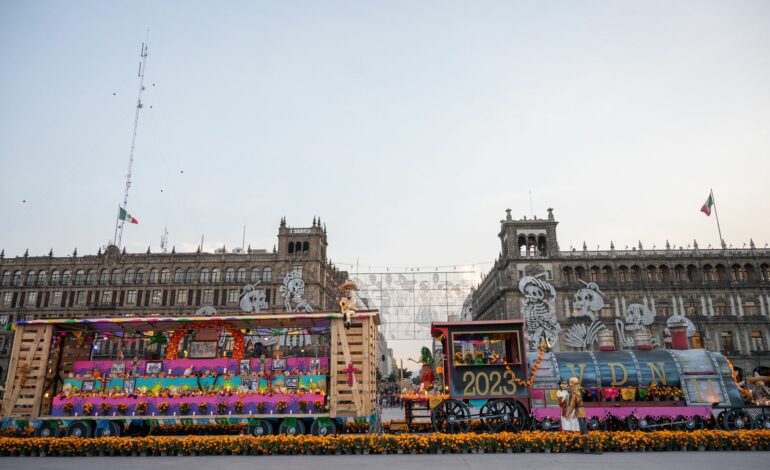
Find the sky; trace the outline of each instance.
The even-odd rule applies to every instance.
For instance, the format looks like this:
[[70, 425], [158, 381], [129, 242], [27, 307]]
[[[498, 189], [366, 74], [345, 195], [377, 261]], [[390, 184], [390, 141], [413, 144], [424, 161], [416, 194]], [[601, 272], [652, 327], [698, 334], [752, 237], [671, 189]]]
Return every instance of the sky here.
[[330, 258], [343, 269], [380, 270], [384, 267], [470, 266], [483, 273], [500, 250], [497, 234], [507, 207], [517, 219], [554, 208], [561, 248], [637, 246], [719, 244], [715, 221], [698, 211], [713, 187], [725, 241], [739, 248], [753, 239], [760, 248], [770, 241], [770, 1], [522, 2], [372, 1], [284, 2], [179, 2], [17, 1], [0, 1], [0, 44], [4, 44], [0, 80], [0, 245], [6, 256], [55, 254], [94, 253], [113, 238], [117, 208], [123, 197], [137, 92], [140, 46], [148, 34], [149, 54], [128, 209], [141, 223], [126, 228], [122, 239], [129, 252], [157, 251], [165, 225], [176, 251], [194, 251], [204, 235], [205, 249], [240, 246], [245, 225], [247, 246], [272, 250], [281, 217], [291, 226], [308, 226], [317, 215], [327, 224]]

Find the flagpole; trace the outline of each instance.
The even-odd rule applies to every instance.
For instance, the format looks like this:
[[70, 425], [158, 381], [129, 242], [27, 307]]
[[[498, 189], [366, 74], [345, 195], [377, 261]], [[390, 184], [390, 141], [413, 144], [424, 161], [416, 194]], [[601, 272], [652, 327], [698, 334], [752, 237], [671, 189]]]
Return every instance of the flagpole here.
[[715, 217], [717, 225], [720, 242], [720, 243], [723, 249], [726, 245], [722, 236], [721, 229], [719, 221], [717, 208], [715, 200], [713, 193], [713, 189], [711, 189], [711, 193], [710, 194], [714, 208]]

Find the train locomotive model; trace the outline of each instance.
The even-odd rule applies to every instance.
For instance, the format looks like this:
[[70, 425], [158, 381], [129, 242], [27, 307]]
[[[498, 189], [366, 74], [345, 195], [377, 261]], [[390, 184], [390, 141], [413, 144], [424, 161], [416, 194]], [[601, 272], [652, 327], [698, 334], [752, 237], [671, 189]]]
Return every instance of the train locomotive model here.
[[729, 430], [756, 428], [770, 429], [770, 409], [746, 407], [729, 361], [723, 355], [702, 349], [654, 350], [641, 344], [634, 350], [615, 351], [549, 352], [544, 341], [539, 351], [527, 354], [523, 321], [433, 322], [432, 335], [441, 342], [444, 353], [443, 374], [439, 378], [448, 397], [432, 406], [431, 421], [436, 432], [468, 432], [472, 421], [479, 420], [489, 432], [520, 431], [527, 429], [558, 430], [561, 416], [556, 394], [560, 381], [576, 377], [585, 391], [585, 404], [588, 430], [616, 428], [634, 430], [678, 429], [693, 430], [715, 425]]

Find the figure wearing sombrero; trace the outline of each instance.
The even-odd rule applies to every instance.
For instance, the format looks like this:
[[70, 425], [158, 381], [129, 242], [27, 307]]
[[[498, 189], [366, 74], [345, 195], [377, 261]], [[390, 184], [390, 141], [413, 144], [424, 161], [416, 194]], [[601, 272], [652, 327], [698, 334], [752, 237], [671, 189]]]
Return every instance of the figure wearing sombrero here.
[[356, 302], [353, 296], [353, 291], [357, 290], [357, 286], [352, 280], [348, 280], [338, 287], [342, 294], [342, 297], [336, 299], [340, 306], [340, 310], [343, 315], [343, 323], [346, 329], [350, 329], [351, 323], [350, 316], [355, 313], [355, 304]]

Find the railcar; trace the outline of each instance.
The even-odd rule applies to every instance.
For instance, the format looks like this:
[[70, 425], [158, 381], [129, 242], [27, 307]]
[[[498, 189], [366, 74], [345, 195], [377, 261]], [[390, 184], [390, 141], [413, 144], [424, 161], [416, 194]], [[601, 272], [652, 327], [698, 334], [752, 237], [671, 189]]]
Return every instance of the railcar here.
[[441, 344], [443, 352], [443, 373], [439, 379], [448, 398], [431, 405], [431, 422], [437, 432], [467, 432], [473, 420], [479, 420], [491, 432], [531, 429], [559, 430], [560, 410], [556, 397], [559, 381], [577, 377], [584, 390], [588, 429], [595, 430], [613, 428], [651, 430], [669, 428], [690, 430], [715, 426], [730, 430], [757, 428], [770, 429], [770, 408], [745, 406], [728, 359], [721, 354], [702, 349], [551, 352], [544, 348], [536, 352], [527, 352], [523, 321], [482, 321], [478, 322], [441, 322], [432, 324], [432, 334]]
[[327, 312], [221, 316], [162, 317], [158, 316], [20, 321], [16, 326], [11, 363], [2, 409], [3, 425], [22, 427], [32, 422], [37, 436], [117, 436], [131, 431], [146, 432], [150, 427], [174, 424], [247, 423], [248, 432], [253, 435], [310, 433], [321, 435], [336, 433], [342, 420], [350, 418], [370, 418], [376, 411], [376, 333], [380, 315], [374, 310], [356, 312], [348, 318], [337, 312]]

